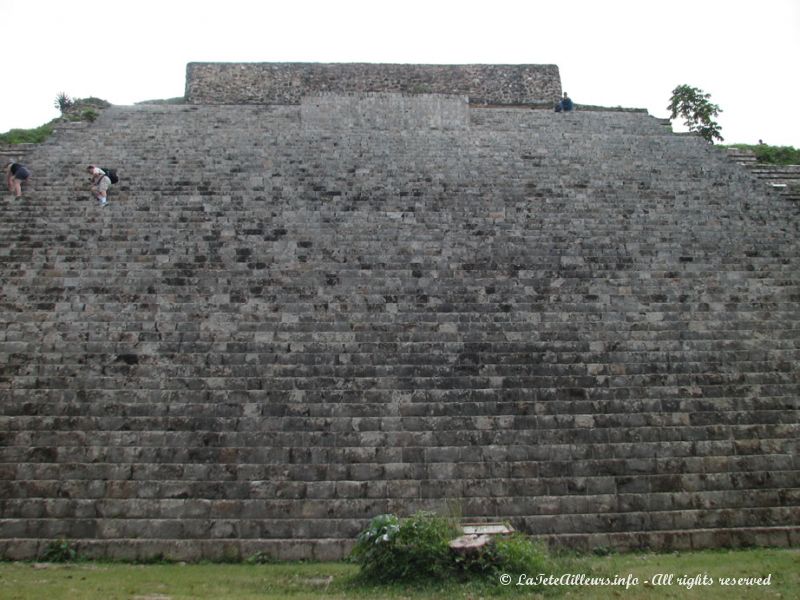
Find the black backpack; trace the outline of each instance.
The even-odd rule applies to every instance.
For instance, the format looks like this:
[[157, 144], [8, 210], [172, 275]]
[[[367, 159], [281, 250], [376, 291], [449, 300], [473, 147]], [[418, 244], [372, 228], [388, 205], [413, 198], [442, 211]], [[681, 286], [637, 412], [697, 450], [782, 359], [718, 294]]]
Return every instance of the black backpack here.
[[119, 182], [119, 178], [115, 169], [103, 167], [100, 167], [101, 170], [105, 172], [106, 175], [109, 179], [112, 184], [116, 184]]

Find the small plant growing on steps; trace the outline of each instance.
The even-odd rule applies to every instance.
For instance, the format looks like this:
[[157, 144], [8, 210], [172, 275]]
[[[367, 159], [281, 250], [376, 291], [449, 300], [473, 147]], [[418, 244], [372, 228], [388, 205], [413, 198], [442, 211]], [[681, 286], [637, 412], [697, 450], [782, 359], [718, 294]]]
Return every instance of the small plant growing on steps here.
[[69, 110], [74, 104], [74, 100], [68, 95], [64, 92], [60, 92], [57, 96], [54, 103], [55, 108], [59, 109], [62, 114]]
[[80, 116], [82, 120], [92, 122], [96, 120], [99, 114], [96, 110], [90, 108], [82, 111]]
[[45, 562], [63, 563], [64, 562], [72, 562], [78, 559], [78, 552], [74, 545], [65, 539], [61, 539], [50, 542], [41, 555], [40, 559]]
[[245, 564], [252, 565], [274, 564], [278, 562], [274, 557], [262, 551], [260, 551], [248, 557], [244, 560]]

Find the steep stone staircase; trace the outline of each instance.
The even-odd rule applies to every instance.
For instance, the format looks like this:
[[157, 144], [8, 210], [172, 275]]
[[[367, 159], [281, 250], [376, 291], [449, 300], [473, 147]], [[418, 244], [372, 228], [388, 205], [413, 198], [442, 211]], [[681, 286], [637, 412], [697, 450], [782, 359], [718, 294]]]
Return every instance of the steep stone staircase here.
[[800, 165], [782, 165], [759, 163], [754, 152], [749, 150], [734, 148], [728, 148], [727, 153], [730, 159], [746, 167], [757, 177], [776, 190], [786, 199], [796, 201], [800, 200]]
[[[515, 528], [574, 546], [681, 548], [752, 544], [790, 545], [800, 542], [800, 367], [800, 253], [798, 209], [697, 138], [672, 135], [662, 122], [641, 113], [600, 111], [557, 115], [549, 111], [471, 108], [468, 128], [332, 128], [302, 120], [298, 106], [139, 106], [110, 108], [94, 123], [65, 128], [27, 157], [37, 177], [24, 202], [5, 200], [0, 237], [0, 509], [0, 550], [6, 558], [34, 558], [54, 539], [69, 539], [87, 557], [221, 559], [264, 553], [281, 558], [341, 558], [369, 518], [379, 513], [439, 509], [455, 502], [467, 518], [511, 521]], [[84, 168], [89, 162], [116, 167], [122, 178], [103, 209], [88, 197]]]

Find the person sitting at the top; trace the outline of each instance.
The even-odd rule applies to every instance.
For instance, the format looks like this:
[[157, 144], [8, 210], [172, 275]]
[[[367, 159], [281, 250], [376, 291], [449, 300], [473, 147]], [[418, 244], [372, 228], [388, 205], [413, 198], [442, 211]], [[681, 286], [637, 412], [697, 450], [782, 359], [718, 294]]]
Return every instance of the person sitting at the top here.
[[14, 193], [16, 198], [21, 198], [21, 185], [26, 182], [30, 176], [30, 171], [23, 165], [10, 160], [6, 167], [6, 179], [8, 188], [10, 192]]
[[569, 112], [574, 110], [574, 105], [572, 100], [571, 100], [566, 92], [564, 92], [563, 97], [555, 107], [555, 112]]

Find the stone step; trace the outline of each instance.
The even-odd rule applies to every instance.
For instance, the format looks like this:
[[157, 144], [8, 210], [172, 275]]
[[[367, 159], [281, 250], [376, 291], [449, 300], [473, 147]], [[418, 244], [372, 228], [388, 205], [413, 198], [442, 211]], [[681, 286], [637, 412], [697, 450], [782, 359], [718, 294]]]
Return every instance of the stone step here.
[[[53, 539], [74, 539], [82, 536], [70, 535], [70, 530], [96, 526], [99, 538], [120, 537], [138, 538], [145, 536], [186, 538], [229, 537], [231, 529], [238, 529], [242, 538], [289, 538], [292, 531], [307, 533], [303, 537], [327, 538], [336, 535], [354, 539], [359, 534], [364, 514], [394, 504], [424, 503], [436, 490], [434, 485], [421, 489], [422, 496], [394, 501], [385, 496], [404, 492], [402, 481], [390, 489], [374, 490], [382, 495], [356, 502], [354, 496], [370, 492], [367, 482], [339, 482], [333, 495], [315, 499], [300, 494], [274, 500], [268, 498], [235, 502], [228, 498], [152, 501], [145, 498], [127, 502], [110, 499], [60, 502], [56, 500], [23, 502], [19, 509], [14, 501], [9, 502], [12, 519], [25, 519], [26, 523], [9, 527], [16, 537], [49, 537]], [[516, 519], [518, 513], [525, 516], [519, 520], [533, 533], [576, 533], [592, 528], [584, 522], [601, 519], [610, 521], [614, 531], [625, 531], [631, 527], [621, 522], [636, 519], [652, 529], [690, 528], [692, 518], [701, 520], [706, 528], [719, 519], [728, 519], [731, 527], [746, 523], [754, 517], [764, 526], [780, 526], [789, 513], [788, 509], [774, 508], [778, 492], [774, 490], [754, 490], [708, 492], [704, 495], [683, 492], [677, 500], [674, 493], [586, 495], [569, 496], [565, 513], [553, 513], [553, 504], [559, 501], [558, 497], [543, 495], [535, 502], [528, 496], [491, 497], [492, 491], [479, 485], [472, 487], [467, 482], [467, 504], [510, 507], [510, 518]], [[281, 517], [270, 519], [259, 518], [265, 508]], [[655, 524], [649, 511], [666, 512]], [[330, 505], [337, 507], [337, 517], [331, 517], [325, 508]], [[188, 515], [178, 523], [172, 515], [182, 513]], [[64, 514], [80, 515], [63, 519]]]
[[[500, 435], [475, 436], [460, 443], [492, 444], [491, 449], [482, 451], [471, 446], [434, 445], [456, 441], [457, 434], [441, 435], [438, 442], [431, 432], [411, 432], [387, 436], [382, 441], [427, 442], [432, 445], [412, 445], [391, 451], [381, 446], [325, 446], [314, 448], [303, 446], [234, 446], [243, 436], [229, 440], [205, 432], [204, 437], [220, 445], [185, 449], [178, 445], [191, 437], [181, 433], [157, 432], [154, 441], [173, 440], [156, 446], [121, 446], [124, 440], [136, 435], [106, 436], [112, 446], [53, 446], [29, 448], [11, 445], [7, 453], [15, 462], [2, 468], [6, 474], [13, 472], [19, 488], [8, 492], [7, 498], [29, 493], [43, 482], [63, 473], [63, 482], [74, 480], [85, 483], [92, 479], [174, 480], [175, 486], [198, 477], [204, 481], [229, 480], [233, 471], [241, 478], [297, 478], [312, 480], [338, 480], [407, 479], [412, 481], [443, 478], [457, 486], [460, 479], [478, 480], [529, 475], [542, 484], [553, 478], [604, 476], [624, 477], [628, 466], [634, 463], [643, 470], [655, 469], [657, 476], [720, 473], [759, 472], [768, 461], [776, 465], [773, 475], [778, 480], [778, 471], [786, 471], [787, 482], [798, 473], [792, 464], [793, 439], [744, 440], [734, 445], [722, 441], [704, 443], [676, 440], [671, 443], [637, 442], [638, 432], [628, 436], [628, 442], [604, 443], [587, 442], [576, 448], [559, 442], [568, 438], [567, 432], [542, 436], [543, 442], [553, 447], [547, 449], [524, 445], [504, 447], [495, 444]], [[295, 442], [333, 443], [348, 433], [325, 435], [274, 436], [276, 445], [294, 437]], [[217, 473], [197, 463], [227, 462], [228, 473]], [[652, 459], [654, 454], [673, 451], [670, 447], [683, 444], [682, 455]], [[35, 496], [49, 497], [53, 490], [41, 486]], [[356, 444], [359, 437], [377, 439], [379, 435], [350, 436]], [[724, 455], [738, 450], [750, 453], [736, 456]], [[32, 463], [28, 461], [49, 459], [51, 463]], [[585, 458], [596, 454], [614, 458]], [[262, 460], [270, 460], [269, 466], [259, 466]], [[85, 461], [93, 461], [93, 467], [82, 466]], [[545, 454], [557, 455], [550, 459], [537, 456]], [[101, 466], [104, 461], [113, 461], [112, 465]], [[258, 440], [252, 433], [247, 441]], [[128, 465], [136, 465], [133, 475]], [[496, 485], [498, 491], [508, 482]], [[51, 462], [56, 455], [59, 462]]]
[[593, 392], [591, 399], [578, 400], [572, 390], [564, 391], [548, 388], [539, 389], [529, 396], [507, 389], [500, 395], [493, 389], [411, 391], [387, 395], [376, 391], [364, 393], [350, 390], [283, 395], [260, 390], [227, 397], [225, 390], [204, 395], [189, 391], [114, 390], [105, 392], [82, 390], [79, 396], [56, 400], [32, 397], [27, 389], [9, 390], [3, 409], [3, 416], [27, 415], [34, 416], [101, 416], [116, 415], [120, 417], [156, 415], [173, 416], [223, 416], [238, 417], [329, 416], [333, 415], [359, 417], [375, 416], [422, 415], [536, 414], [553, 415], [622, 413], [628, 411], [683, 413], [725, 411], [750, 409], [757, 411], [778, 409], [787, 410], [794, 406], [791, 393], [783, 396], [774, 393], [769, 397], [750, 397], [744, 393], [717, 397], [710, 394], [720, 386], [695, 386], [685, 388], [661, 386], [658, 398], [619, 396], [626, 388], [607, 388]]
[[[294, 536], [286, 539], [254, 539], [244, 540], [211, 538], [201, 539], [176, 539], [126, 538], [94, 539], [85, 537], [73, 542], [78, 548], [80, 556], [90, 559], [105, 559], [140, 562], [159, 556], [171, 556], [177, 560], [196, 562], [207, 560], [218, 561], [239, 561], [258, 556], [268, 559], [334, 561], [343, 559], [355, 543], [353, 539], [347, 538], [300, 538]], [[52, 538], [3, 538], [0, 542], [0, 553], [10, 560], [25, 560], [29, 557], [41, 556], [52, 542]]]
[[[637, 412], [588, 414], [576, 413], [561, 415], [538, 414], [513, 416], [480, 411], [461, 417], [443, 411], [441, 415], [425, 413], [421, 415], [409, 414], [374, 416], [347, 413], [322, 416], [265, 416], [251, 425], [245, 421], [245, 417], [214, 416], [210, 417], [166, 415], [145, 416], [69, 417], [26, 417], [18, 415], [0, 418], [0, 430], [8, 432], [6, 438], [10, 445], [31, 443], [28, 436], [38, 431], [49, 432], [50, 436], [37, 436], [46, 439], [58, 439], [58, 432], [74, 429], [89, 431], [115, 431], [121, 427], [128, 431], [144, 431], [158, 436], [164, 431], [221, 430], [235, 432], [218, 437], [236, 439], [239, 432], [297, 430], [346, 432], [354, 428], [360, 431], [433, 431], [501, 429], [525, 430], [529, 428], [537, 430], [546, 438], [550, 430], [595, 428], [599, 429], [703, 426], [711, 422], [716, 425], [739, 425], [738, 410], [728, 410], [662, 413], [656, 414]], [[792, 407], [753, 410], [749, 424], [770, 424], [777, 425], [791, 422]], [[598, 437], [593, 443], [609, 434], [603, 432], [591, 432]], [[384, 411], [391, 411], [391, 405]]]

